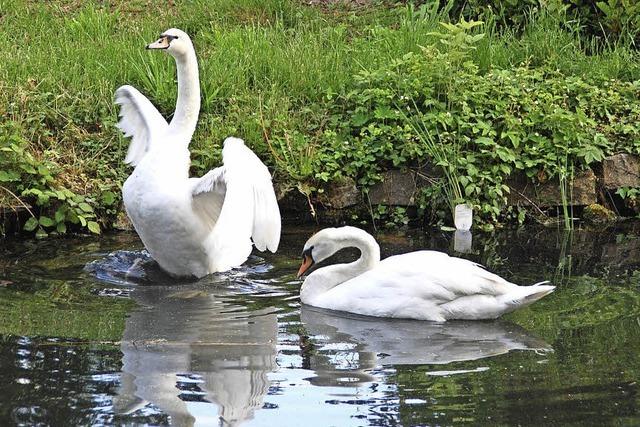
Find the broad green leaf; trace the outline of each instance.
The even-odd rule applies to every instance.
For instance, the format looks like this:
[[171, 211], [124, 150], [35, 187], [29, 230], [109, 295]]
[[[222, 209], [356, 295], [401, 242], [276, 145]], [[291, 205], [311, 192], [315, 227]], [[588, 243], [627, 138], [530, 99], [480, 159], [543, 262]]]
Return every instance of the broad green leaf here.
[[46, 166], [42, 165], [40, 165], [37, 170], [39, 174], [45, 176], [50, 175], [50, 171], [49, 170]]
[[92, 233], [99, 234], [100, 234], [100, 227], [98, 223], [94, 221], [90, 221], [87, 223], [87, 227]]
[[23, 227], [24, 230], [29, 231], [33, 231], [38, 225], [38, 221], [36, 218], [32, 217], [25, 222], [25, 223]]
[[113, 204], [115, 201], [116, 197], [114, 193], [110, 191], [107, 191], [102, 194], [102, 201], [105, 205], [109, 206]]
[[495, 144], [493, 140], [493, 139], [483, 136], [481, 136], [475, 139], [476, 144], [482, 145], [485, 146], [490, 146]]
[[12, 171], [0, 171], [0, 182], [8, 182], [15, 181], [19, 180], [20, 176], [20, 175]]
[[353, 116], [352, 117], [352, 124], [357, 127], [364, 126], [362, 125], [366, 124], [369, 119], [369, 118], [366, 114], [360, 113], [358, 113]]
[[54, 218], [56, 223], [60, 223], [63, 222], [66, 216], [65, 210], [63, 208], [59, 208], [61, 209], [56, 210]]
[[78, 204], [78, 207], [83, 211], [87, 213], [91, 213], [93, 212], [93, 208], [87, 203], [86, 202], [82, 202]]
[[24, 170], [26, 172], [31, 174], [35, 174], [36, 173], [36, 169], [32, 166], [27, 164], [22, 163], [21, 165], [20, 163], [20, 168]]
[[465, 190], [465, 195], [468, 196], [472, 195], [476, 188], [473, 184], [466, 186], [464, 190]]
[[45, 227], [50, 227], [54, 225], [55, 225], [55, 221], [50, 218], [46, 216], [40, 216], [39, 221], [40, 224]]

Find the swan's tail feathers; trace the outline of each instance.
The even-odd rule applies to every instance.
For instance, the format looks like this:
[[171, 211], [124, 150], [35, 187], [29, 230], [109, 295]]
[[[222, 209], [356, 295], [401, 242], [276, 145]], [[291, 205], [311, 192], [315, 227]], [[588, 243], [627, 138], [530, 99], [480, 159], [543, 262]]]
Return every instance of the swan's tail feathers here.
[[533, 286], [536, 289], [532, 289], [532, 293], [525, 296], [526, 305], [530, 304], [538, 300], [551, 293], [555, 290], [555, 286], [538, 284]]
[[550, 283], [549, 279], [544, 281], [538, 282], [530, 286], [535, 286], [544, 285], [548, 283]]
[[511, 310], [529, 305], [549, 294], [555, 290], [555, 286], [544, 284], [550, 282], [546, 281], [530, 286], [523, 286], [514, 291], [507, 294], [503, 295], [506, 305], [511, 306]]

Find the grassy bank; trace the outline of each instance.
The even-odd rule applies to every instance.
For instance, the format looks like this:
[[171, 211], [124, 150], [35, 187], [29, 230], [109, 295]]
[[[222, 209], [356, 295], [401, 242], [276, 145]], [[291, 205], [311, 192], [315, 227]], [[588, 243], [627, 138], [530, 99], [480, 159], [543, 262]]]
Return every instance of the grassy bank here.
[[[468, 201], [478, 206], [484, 220], [499, 221], [506, 209], [504, 179], [519, 169], [533, 179], [548, 179], [594, 162], [615, 151], [640, 152], [639, 97], [640, 62], [631, 41], [612, 44], [589, 42], [561, 15], [544, 12], [528, 15], [525, 27], [514, 30], [487, 16], [483, 25], [441, 26], [451, 19], [449, 11], [426, 6], [311, 7], [285, 0], [149, 2], [145, 1], [43, 2], [0, 0], [0, 145], [0, 205], [28, 206], [34, 217], [25, 223], [26, 230], [66, 232], [69, 227], [96, 232], [111, 225], [120, 204], [119, 187], [130, 170], [122, 163], [127, 144], [114, 127], [118, 114], [112, 102], [114, 89], [125, 83], [138, 87], [169, 117], [176, 100], [175, 68], [170, 57], [142, 49], [164, 29], [178, 26], [192, 35], [200, 61], [203, 109], [192, 147], [193, 173], [199, 174], [218, 164], [220, 143], [228, 134], [242, 137], [272, 169], [280, 188], [297, 188], [312, 195], [334, 182], [353, 177], [364, 192], [385, 168], [421, 165], [433, 156], [425, 146], [425, 135], [457, 153], [445, 166], [462, 177], [462, 192]], [[442, 184], [425, 192], [425, 209], [448, 203]], [[517, 164], [524, 156], [530, 158], [528, 164]]]

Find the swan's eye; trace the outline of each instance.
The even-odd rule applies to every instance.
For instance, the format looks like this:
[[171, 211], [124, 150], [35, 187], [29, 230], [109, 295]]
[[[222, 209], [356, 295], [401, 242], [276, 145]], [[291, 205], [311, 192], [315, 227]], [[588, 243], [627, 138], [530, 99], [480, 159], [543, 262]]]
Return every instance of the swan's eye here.
[[302, 258], [308, 257], [313, 260], [312, 251], [314, 247], [315, 246], [312, 246], [308, 248], [304, 250], [303, 250], [302, 254]]

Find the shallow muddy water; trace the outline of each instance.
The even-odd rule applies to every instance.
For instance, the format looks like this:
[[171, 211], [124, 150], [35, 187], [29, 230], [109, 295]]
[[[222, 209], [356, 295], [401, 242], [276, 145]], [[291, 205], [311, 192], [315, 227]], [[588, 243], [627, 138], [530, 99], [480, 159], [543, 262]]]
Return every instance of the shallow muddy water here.
[[[137, 237], [130, 234], [36, 242], [4, 241], [0, 248], [0, 425], [257, 425], [261, 426], [516, 425], [640, 425], [640, 357], [640, 229], [632, 225], [602, 232], [576, 231], [570, 234], [554, 229], [501, 230], [491, 234], [474, 234], [470, 253], [458, 254], [452, 233], [417, 230], [377, 234], [383, 256], [430, 247], [475, 260], [511, 281], [523, 284], [549, 279], [559, 288], [536, 304], [497, 321], [435, 323], [374, 319], [303, 307], [297, 298], [300, 282], [295, 278], [302, 246], [313, 228], [285, 228], [278, 254], [255, 253], [243, 268], [195, 281], [178, 281], [165, 276], [145, 254]], [[333, 261], [352, 260], [357, 254], [346, 251], [333, 257]]]

